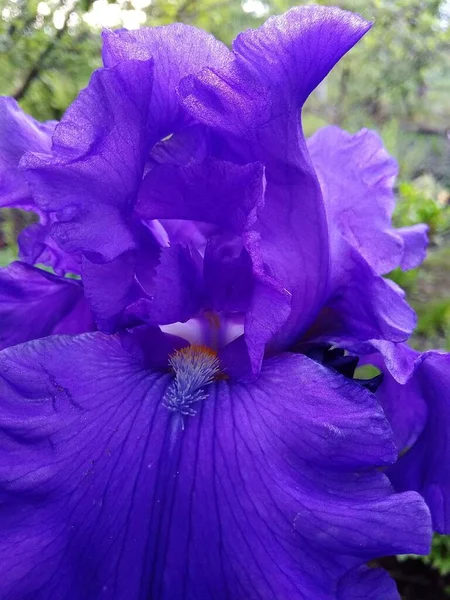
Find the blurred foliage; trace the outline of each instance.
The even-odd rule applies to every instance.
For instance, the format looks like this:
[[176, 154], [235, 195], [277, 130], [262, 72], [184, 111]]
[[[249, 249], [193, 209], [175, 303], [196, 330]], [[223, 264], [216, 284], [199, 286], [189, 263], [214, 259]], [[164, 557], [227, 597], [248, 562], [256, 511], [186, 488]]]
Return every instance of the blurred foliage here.
[[448, 242], [450, 235], [450, 215], [449, 192], [431, 175], [423, 175], [412, 182], [400, 182], [398, 186], [398, 200], [393, 222], [398, 226], [407, 226], [422, 222], [429, 225], [430, 250], [422, 267], [405, 272], [398, 269], [389, 275], [392, 279], [407, 291], [408, 298], [418, 315], [418, 324], [411, 344], [421, 350], [432, 348], [444, 348], [450, 351], [450, 272], [448, 268], [450, 261], [450, 249]]
[[394, 217], [394, 223], [398, 226], [408, 226], [417, 223], [426, 223], [429, 227], [429, 235], [432, 242], [437, 243], [445, 233], [450, 232], [450, 217], [449, 194], [444, 188], [440, 188], [432, 177], [428, 175], [417, 179], [413, 182], [400, 182], [398, 186], [398, 200]]
[[[398, 562], [403, 562], [410, 559], [414, 559], [419, 560], [425, 564], [439, 571], [442, 576], [446, 576], [450, 575], [450, 536], [445, 536], [436, 534], [433, 539], [432, 548], [430, 554], [426, 557], [415, 555], [402, 555], [397, 557]], [[445, 588], [446, 595], [450, 597], [450, 585]]]
[[450, 536], [436, 535], [433, 541], [432, 548], [430, 555], [426, 557], [421, 557], [421, 558], [425, 564], [429, 564], [440, 571], [442, 575], [446, 575], [450, 574]]
[[[354, 11], [375, 22], [373, 29], [340, 63], [312, 95], [304, 108], [304, 128], [307, 136], [322, 126], [333, 123], [353, 131], [365, 126], [379, 130], [387, 148], [399, 162], [398, 203], [394, 219], [399, 227], [425, 221], [430, 227], [430, 253], [422, 267], [405, 273], [398, 270], [390, 276], [406, 289], [419, 318], [417, 331], [412, 342], [417, 348], [444, 347], [450, 350], [450, 276], [448, 266], [450, 262], [450, 167], [450, 0], [335, 0], [326, 3], [319, 0], [316, 4], [333, 4]], [[99, 33], [102, 28], [153, 26], [179, 21], [206, 29], [229, 45], [241, 30], [257, 26], [271, 14], [278, 14], [301, 2], [288, 0], [0, 0], [0, 52], [3, 58], [0, 73], [0, 93], [14, 96], [25, 110], [41, 120], [58, 119], [81, 88], [87, 84], [91, 72], [101, 64], [100, 54], [101, 44]], [[0, 267], [17, 257], [15, 238], [28, 218], [15, 211], [3, 211], [0, 215]], [[431, 556], [421, 559], [445, 573], [450, 573], [450, 538], [436, 536]]]
[[408, 299], [418, 315], [418, 324], [411, 341], [412, 346], [420, 350], [440, 348], [450, 351], [450, 271], [448, 267], [450, 263], [450, 247], [448, 243], [450, 235], [450, 206], [448, 202], [448, 191], [439, 186], [432, 176], [423, 176], [413, 182], [404, 182], [399, 184], [397, 209], [394, 215], [394, 222], [399, 226], [406, 226], [421, 222], [427, 223], [429, 227], [430, 248], [426, 259], [420, 268], [404, 272], [399, 269], [390, 274], [391, 278], [407, 291]]
[[[291, 0], [162, 0], [118, 0], [112, 3], [105, 0], [1, 0], [0, 50], [6, 59], [0, 74], [1, 93], [18, 96], [27, 110], [39, 118], [58, 118], [80, 88], [86, 84], [90, 73], [100, 62], [98, 33], [102, 27], [157, 25], [180, 21], [204, 28], [229, 45], [240, 30], [259, 25], [269, 14], [277, 14], [297, 4]], [[426, 137], [444, 137], [450, 109], [446, 100], [450, 91], [449, 71], [450, 59], [449, 0], [340, 0], [332, 3], [357, 12], [375, 23], [373, 29], [337, 67], [307, 105], [307, 113], [315, 116], [315, 127], [333, 122], [354, 130], [363, 126], [375, 126], [379, 129], [394, 119], [399, 121], [402, 132], [418, 133]], [[398, 146], [398, 134], [392, 144]]]
[[0, 267], [5, 266], [17, 258], [17, 247], [16, 242], [19, 231], [16, 230], [17, 220], [17, 213], [19, 212], [12, 209], [4, 209], [0, 211]]
[[11, 247], [7, 247], [0, 249], [0, 267], [6, 266], [9, 264], [17, 258], [17, 250], [15, 246], [9, 246]]

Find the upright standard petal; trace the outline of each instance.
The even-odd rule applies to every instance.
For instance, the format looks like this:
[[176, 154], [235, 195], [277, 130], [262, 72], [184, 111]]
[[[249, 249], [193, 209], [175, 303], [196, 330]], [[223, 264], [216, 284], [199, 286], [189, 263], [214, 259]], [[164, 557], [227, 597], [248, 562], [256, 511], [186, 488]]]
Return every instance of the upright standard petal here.
[[[152, 85], [152, 61], [130, 60], [109, 68], [99, 69], [94, 73], [88, 86], [66, 112], [53, 137], [53, 151], [50, 158], [28, 153], [23, 162], [35, 199], [42, 210], [52, 214], [50, 233], [59, 245], [69, 253], [82, 254], [84, 258], [83, 274], [87, 296], [100, 326], [107, 331], [114, 330], [125, 306], [123, 300], [130, 296], [141, 237], [142, 225], [131, 217], [148, 153], [152, 143], [149, 107]], [[155, 243], [147, 259], [152, 266], [157, 262], [160, 247]], [[116, 294], [107, 281], [121, 284]]]
[[19, 164], [22, 157], [28, 150], [41, 153], [49, 153], [51, 146], [51, 138], [56, 122], [40, 123], [23, 112], [15, 100], [7, 97], [0, 97], [0, 207], [15, 207], [27, 210], [35, 210], [35, 204], [23, 174], [19, 168]]
[[308, 141], [308, 148], [321, 185], [330, 228], [337, 228], [339, 232], [365, 259], [378, 274], [385, 274], [399, 266], [403, 269], [415, 268], [424, 259], [427, 242], [427, 227], [421, 224], [413, 228], [395, 229], [392, 224], [392, 215], [395, 205], [393, 186], [398, 170], [396, 161], [387, 153], [379, 136], [373, 131], [364, 129], [355, 134], [350, 134], [334, 126], [324, 128], [315, 133]]
[[136, 211], [144, 219], [181, 220], [205, 223], [213, 227], [205, 236], [204, 259], [203, 263], [205, 308], [217, 311], [247, 311], [245, 334], [252, 370], [256, 374], [260, 368], [266, 345], [287, 319], [290, 311], [291, 296], [285, 288], [266, 272], [260, 234], [256, 231], [264, 204], [265, 192], [264, 167], [259, 163], [237, 165], [229, 162], [209, 158], [197, 164], [180, 167], [169, 164], [156, 165], [146, 176], [139, 194]]
[[53, 137], [53, 151], [50, 158], [28, 153], [23, 162], [36, 202], [43, 211], [55, 213], [57, 221], [52, 228], [52, 234], [60, 246], [69, 252], [81, 252], [98, 260], [111, 261], [122, 253], [135, 247], [136, 243], [129, 222], [129, 218], [142, 177], [146, 158], [150, 145], [149, 101], [152, 87], [152, 61], [135, 61], [122, 63], [107, 69], [99, 69], [94, 73], [88, 86], [70, 107], [57, 127]]
[[[168, 164], [155, 165], [143, 181], [135, 211], [145, 220], [158, 219], [164, 223], [170, 235], [173, 230], [170, 226], [171, 222], [183, 223], [184, 230], [190, 233], [195, 224], [202, 228], [203, 233], [198, 250], [203, 256], [204, 291], [205, 299], [204, 309], [220, 311], [229, 310], [236, 311], [239, 302], [244, 304], [240, 310], [246, 310], [253, 284], [252, 265], [256, 259], [250, 251], [251, 242], [248, 233], [254, 226], [264, 203], [265, 180], [263, 166], [258, 163], [238, 165], [225, 161], [208, 158], [201, 162], [183, 166]], [[186, 236], [185, 242], [194, 245], [196, 236]], [[233, 306], [232, 295], [236, 301]]]
[[231, 60], [231, 53], [225, 45], [203, 30], [179, 23], [175, 23], [166, 26], [141, 28], [135, 31], [120, 30], [103, 32], [103, 59], [105, 66], [110, 67], [129, 60], [154, 60], [154, 79], [152, 95], [150, 99], [150, 114], [153, 121], [155, 140], [161, 139], [185, 126], [191, 119], [179, 100], [177, 89], [180, 81], [183, 77], [195, 73], [206, 66], [220, 68]]
[[152, 146], [178, 126], [181, 112], [176, 92], [179, 79], [210, 61], [217, 66], [222, 63], [221, 53], [230, 54], [226, 47], [204, 32], [182, 25], [143, 30], [136, 32], [105, 32], [104, 57], [106, 68], [97, 70], [92, 77], [89, 85], [67, 111], [55, 133], [52, 159], [44, 162], [38, 157], [29, 156], [26, 162], [27, 174], [38, 202], [45, 211], [55, 212], [59, 222], [53, 228], [53, 235], [69, 252], [77, 251], [95, 255], [95, 261], [111, 261], [136, 245], [129, 219], [144, 172], [144, 166]]
[[263, 165], [259, 163], [240, 165], [208, 158], [200, 163], [182, 167], [166, 164], [156, 166], [146, 175], [140, 190], [135, 212], [143, 219], [176, 219], [209, 223], [232, 233], [239, 234], [248, 229], [255, 223], [259, 211], [263, 208], [265, 183]]
[[0, 270], [0, 349], [27, 341], [55, 334], [76, 334], [91, 331], [95, 329], [93, 318], [83, 294], [83, 290], [79, 281], [56, 276], [21, 262], [15, 262]]
[[136, 303], [128, 307], [128, 313], [139, 318], [143, 321], [155, 325], [163, 325], [178, 322], [185, 322], [198, 314], [204, 305], [201, 257], [195, 248], [179, 244], [174, 244], [169, 247], [163, 248], [160, 257], [160, 261], [155, 270], [155, 274], [151, 282], [144, 288], [149, 297], [138, 299]]
[[24, 598], [66, 600], [82, 598], [176, 600], [236, 600], [359, 599], [371, 580], [394, 600], [396, 596], [391, 586], [363, 568], [364, 563], [376, 557], [401, 552], [428, 552], [430, 538], [429, 512], [420, 496], [413, 492], [395, 494], [379, 468], [396, 459], [390, 429], [372, 393], [300, 355], [286, 355], [267, 361], [257, 382], [245, 384], [222, 380], [211, 383], [194, 416], [186, 416], [183, 430], [179, 415], [168, 410], [164, 400], [174, 375], [145, 369], [137, 354], [127, 354], [118, 338], [97, 333], [70, 338], [60, 336], [12, 348], [0, 353], [0, 437], [5, 458], [0, 465], [0, 495], [2, 499], [0, 550], [0, 593], [3, 599]]
[[187, 109], [201, 122], [217, 131], [215, 147], [218, 154], [246, 162], [258, 160], [266, 166], [267, 187], [265, 207], [260, 216], [261, 245], [266, 271], [292, 295], [291, 314], [273, 344], [275, 348], [284, 348], [309, 326], [325, 296], [328, 283], [328, 247], [326, 218], [320, 190], [300, 126], [299, 111], [308, 96], [342, 56], [364, 35], [370, 25], [360, 17], [334, 8], [312, 6], [292, 9], [282, 16], [269, 19], [260, 29], [248, 31], [238, 36], [233, 46], [236, 59], [222, 68], [206, 69], [198, 75], [183, 80], [180, 91]]
[[[110, 332], [116, 328], [128, 301], [132, 302], [134, 279], [147, 268], [147, 281], [154, 273], [161, 250], [158, 244], [143, 243], [143, 226], [132, 213], [152, 145], [184, 123], [185, 110], [180, 105], [176, 92], [179, 79], [208, 62], [217, 65], [222, 64], [221, 54], [230, 54], [227, 48], [207, 34], [189, 27], [178, 25], [165, 28], [142, 30], [138, 33], [118, 32], [105, 34], [104, 58], [107, 68], [95, 72], [88, 87], [83, 91], [64, 117], [55, 134], [52, 158], [44, 161], [38, 156], [28, 156], [26, 162], [27, 174], [38, 202], [45, 211], [57, 214], [51, 229], [52, 235], [68, 252], [83, 253], [83, 275], [87, 296], [101, 328]], [[122, 282], [117, 293], [107, 283], [109, 279]], [[162, 288], [156, 282], [151, 291]], [[175, 43], [174, 36], [183, 45]], [[161, 306], [165, 299], [158, 298]]]

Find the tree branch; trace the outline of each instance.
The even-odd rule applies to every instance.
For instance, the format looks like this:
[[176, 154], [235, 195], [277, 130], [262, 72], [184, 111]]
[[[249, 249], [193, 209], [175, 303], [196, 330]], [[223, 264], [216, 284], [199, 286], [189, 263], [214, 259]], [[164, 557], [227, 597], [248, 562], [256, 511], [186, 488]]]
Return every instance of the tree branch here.
[[35, 79], [38, 78], [44, 66], [46, 60], [56, 46], [58, 41], [62, 38], [67, 29], [69, 17], [72, 11], [70, 10], [66, 13], [63, 25], [56, 33], [38, 57], [36, 61], [26, 76], [23, 82], [13, 95], [14, 98], [18, 101], [24, 97], [28, 91], [29, 88]]
[[450, 129], [439, 129], [424, 125], [404, 125], [404, 129], [409, 132], [416, 133], [414, 134], [421, 135], [441, 137], [450, 140]]

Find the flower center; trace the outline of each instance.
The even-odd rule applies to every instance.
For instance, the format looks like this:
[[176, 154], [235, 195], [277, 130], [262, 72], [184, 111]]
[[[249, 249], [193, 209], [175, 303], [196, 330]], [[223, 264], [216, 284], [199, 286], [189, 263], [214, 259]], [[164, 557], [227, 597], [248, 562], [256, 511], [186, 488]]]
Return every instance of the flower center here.
[[220, 314], [210, 311], [205, 311], [203, 315], [189, 319], [187, 322], [180, 322], [164, 325], [160, 327], [163, 332], [183, 338], [194, 347], [201, 347], [207, 351], [218, 351], [233, 341], [244, 333], [244, 314]]
[[183, 416], [192, 416], [197, 413], [193, 406], [200, 401], [206, 399], [208, 395], [204, 388], [212, 383], [220, 371], [220, 362], [216, 352], [206, 346], [198, 345], [191, 345], [175, 352], [169, 359], [169, 364], [174, 374], [174, 378], [168, 387], [162, 401], [164, 406], [170, 411]]

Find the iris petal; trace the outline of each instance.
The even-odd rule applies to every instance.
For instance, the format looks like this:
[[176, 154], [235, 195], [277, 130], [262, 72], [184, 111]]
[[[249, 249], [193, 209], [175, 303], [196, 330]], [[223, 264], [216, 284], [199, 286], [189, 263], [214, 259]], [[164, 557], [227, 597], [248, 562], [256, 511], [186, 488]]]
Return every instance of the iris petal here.
[[0, 269], [0, 320], [1, 324], [0, 339], [0, 349], [27, 341], [53, 334], [76, 334], [94, 330], [95, 326], [92, 314], [87, 303], [84, 298], [82, 286], [79, 281], [56, 276], [21, 262], [13, 262], [7, 267]]
[[336, 127], [326, 127], [314, 134], [308, 141], [308, 146], [314, 166], [318, 173], [328, 214], [329, 227], [338, 229], [341, 235], [361, 254], [377, 274], [385, 274], [399, 266], [405, 269], [416, 267], [424, 259], [427, 242], [427, 226], [418, 225], [411, 228], [395, 229], [392, 224], [392, 215], [395, 205], [393, 186], [398, 170], [397, 163], [386, 151], [380, 138], [375, 132], [364, 129], [353, 135]]
[[[210, 238], [204, 255], [205, 295], [210, 304], [208, 308], [229, 309], [233, 294], [248, 302], [249, 297], [246, 337], [252, 368], [255, 373], [259, 370], [266, 345], [272, 335], [277, 332], [289, 315], [291, 297], [281, 284], [267, 274], [263, 259], [260, 236], [254, 229], [259, 215], [263, 207], [265, 187], [264, 170], [260, 163], [238, 165], [225, 161], [208, 159], [200, 163], [182, 167], [170, 165], [160, 165], [151, 170], [145, 178], [139, 195], [137, 210], [143, 218], [168, 220], [175, 219], [206, 223], [214, 227], [220, 237]], [[238, 246], [238, 255], [233, 258], [231, 269], [233, 276], [240, 273], [240, 280], [231, 282], [233, 289], [224, 297], [230, 265], [226, 255], [225, 237], [231, 238], [231, 247]], [[212, 251], [215, 241], [223, 252], [219, 261], [219, 251]], [[219, 279], [211, 278], [212, 268]], [[247, 308], [238, 305], [235, 299], [233, 308]]]
[[327, 227], [321, 192], [301, 130], [299, 112], [307, 97], [339, 60], [367, 31], [371, 25], [357, 16], [339, 9], [311, 6], [292, 9], [282, 16], [269, 19], [261, 28], [243, 33], [234, 42], [234, 61], [224, 64], [221, 69], [214, 67], [205, 69], [197, 75], [188, 77], [181, 82], [180, 91], [186, 107], [197, 120], [216, 131], [215, 150], [220, 157], [245, 162], [261, 161], [265, 166], [267, 182], [265, 207], [260, 216], [261, 245], [263, 258], [271, 275], [292, 297], [289, 319], [272, 342], [274, 348], [283, 349], [295, 340], [312, 322], [326, 294], [329, 275]]
[[32, 265], [40, 263], [50, 266], [59, 274], [70, 272], [79, 273], [79, 261], [63, 252], [49, 235], [51, 219], [38, 208], [32, 194], [21, 166], [22, 157], [28, 152], [33, 152], [43, 155], [50, 155], [51, 151], [52, 137], [57, 122], [53, 121], [41, 123], [22, 111], [14, 98], [0, 97], [0, 207], [13, 207], [33, 212], [39, 215], [40, 223], [35, 223], [27, 227], [19, 236], [19, 254], [20, 260]]
[[203, 295], [201, 268], [201, 259], [196, 249], [180, 244], [173, 244], [172, 246], [162, 249], [159, 262], [152, 280], [144, 289], [149, 298], [142, 298], [128, 307], [128, 315], [135, 315], [145, 322], [154, 325], [164, 325], [176, 322], [185, 322], [201, 311]]
[[[347, 346], [360, 342], [380, 341], [385, 342], [402, 342], [407, 340], [416, 325], [416, 317], [413, 309], [409, 306], [401, 293], [380, 276], [376, 274], [361, 255], [343, 238], [338, 234], [332, 241], [332, 250], [334, 258], [328, 299], [311, 330], [311, 335], [323, 337], [325, 341], [336, 340], [340, 345]], [[395, 353], [396, 347], [391, 344], [390, 349]]]
[[380, 569], [363, 567], [360, 569], [354, 570], [348, 573], [340, 582], [337, 596], [338, 600], [398, 600], [399, 596], [395, 582], [389, 577], [387, 573]]
[[136, 31], [104, 31], [103, 61], [106, 67], [112, 67], [121, 63], [135, 60], [146, 61], [151, 59], [154, 63], [154, 75], [153, 92], [149, 102], [149, 108], [155, 135], [154, 143], [184, 126], [192, 120], [180, 104], [177, 91], [180, 80], [184, 77], [199, 70], [205, 66], [219, 67], [231, 59], [231, 54], [227, 47], [205, 31], [184, 24], [177, 23], [166, 26], [140, 29]]
[[[450, 491], [449, 487], [450, 473], [448, 454], [449, 442], [449, 389], [450, 355], [431, 350], [419, 356], [416, 361], [415, 370], [411, 378], [404, 386], [391, 382], [384, 401], [389, 403], [387, 414], [394, 417], [393, 426], [406, 442], [410, 448], [389, 471], [389, 475], [396, 489], [402, 490], [411, 489], [419, 491], [428, 503], [432, 514], [434, 527], [440, 533], [450, 533]], [[409, 431], [409, 436], [404, 435]]]
[[35, 210], [36, 206], [23, 174], [19, 168], [20, 161], [25, 152], [30, 151], [49, 153], [51, 145], [51, 138], [56, 122], [40, 123], [30, 116], [25, 114], [13, 98], [1, 97], [0, 102], [0, 206], [21, 208], [27, 210]]
[[52, 268], [57, 274], [62, 276], [68, 273], [79, 275], [81, 271], [81, 256], [77, 254], [68, 254], [62, 250], [51, 236], [52, 219], [50, 219], [46, 216], [40, 215], [40, 223], [34, 223], [28, 226], [18, 236], [19, 256], [20, 260], [30, 265], [43, 264]]
[[0, 432], [4, 457], [0, 470], [0, 495], [2, 499], [0, 553], [0, 590], [2, 598], [71, 599], [103, 597], [107, 599], [144, 598], [171, 600], [269, 599], [284, 600], [315, 598], [353, 600], [369, 581], [379, 580], [379, 575], [361, 574], [360, 567], [373, 557], [400, 552], [427, 552], [430, 538], [429, 514], [420, 496], [412, 492], [395, 495], [379, 467], [396, 460], [391, 431], [373, 395], [343, 377], [300, 355], [284, 355], [266, 362], [259, 378], [254, 383], [238, 384], [225, 380], [211, 384], [196, 416], [189, 417], [184, 430], [161, 401], [173, 376], [145, 368], [137, 355], [125, 352], [118, 338], [97, 333], [71, 338], [59, 336], [5, 350], [0, 356]]
[[69, 108], [55, 131], [51, 156], [27, 155], [22, 162], [36, 202], [42, 210], [55, 213], [58, 220], [52, 228], [52, 233], [59, 245], [69, 252], [81, 252], [93, 256], [98, 261], [111, 261], [127, 250], [133, 249], [136, 243], [127, 221], [142, 175], [149, 144], [148, 102], [152, 87], [152, 61], [130, 61], [108, 69], [100, 69], [94, 73], [88, 86]]

